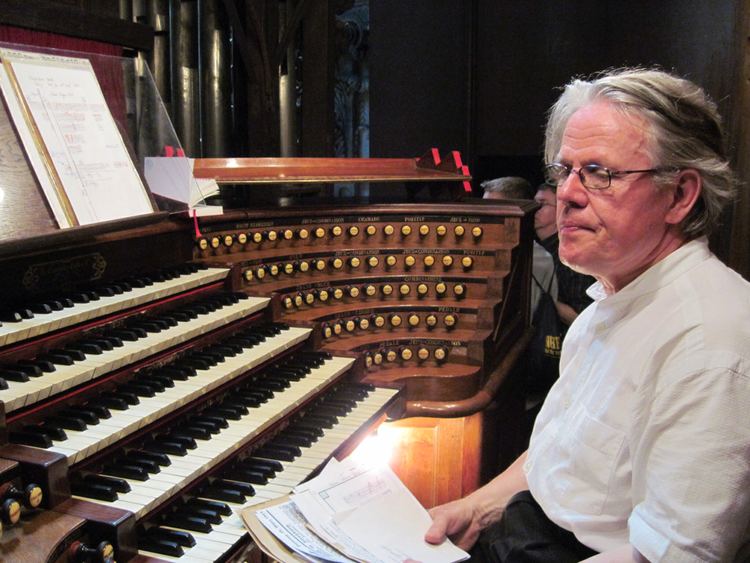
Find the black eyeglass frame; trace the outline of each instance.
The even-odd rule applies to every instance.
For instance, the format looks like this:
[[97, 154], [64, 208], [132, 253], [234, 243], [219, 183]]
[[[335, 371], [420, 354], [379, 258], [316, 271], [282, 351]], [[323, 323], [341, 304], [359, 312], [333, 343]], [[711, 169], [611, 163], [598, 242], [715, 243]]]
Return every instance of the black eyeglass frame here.
[[[551, 186], [556, 187], [574, 172], [578, 175], [582, 185], [587, 189], [592, 190], [602, 190], [611, 187], [612, 178], [616, 178], [626, 175], [638, 173], [648, 173], [652, 174], [667, 171], [667, 168], [657, 168], [633, 170], [611, 170], [605, 167], [595, 164], [589, 164], [581, 167], [577, 170], [571, 166], [560, 163], [551, 163], [544, 166], [545, 183]], [[590, 171], [603, 171], [607, 173], [607, 185], [600, 187], [591, 187], [586, 184], [586, 178], [583, 171], [587, 169]], [[549, 171], [555, 169], [561, 168], [567, 172], [565, 178], [556, 182], [549, 181]]]

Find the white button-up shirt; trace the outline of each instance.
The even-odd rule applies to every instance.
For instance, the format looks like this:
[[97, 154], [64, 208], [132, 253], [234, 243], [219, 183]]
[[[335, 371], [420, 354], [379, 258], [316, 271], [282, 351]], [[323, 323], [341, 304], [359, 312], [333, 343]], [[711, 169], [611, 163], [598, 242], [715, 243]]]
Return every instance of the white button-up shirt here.
[[535, 424], [525, 469], [531, 493], [551, 519], [594, 550], [605, 551], [629, 542], [651, 561], [699, 562], [745, 560], [743, 555], [750, 546], [750, 284], [720, 262], [709, 250], [705, 238], [685, 244], [614, 295], [606, 295], [598, 282], [588, 290], [595, 301], [575, 320], [564, 341], [561, 360], [561, 376], [550, 392]]

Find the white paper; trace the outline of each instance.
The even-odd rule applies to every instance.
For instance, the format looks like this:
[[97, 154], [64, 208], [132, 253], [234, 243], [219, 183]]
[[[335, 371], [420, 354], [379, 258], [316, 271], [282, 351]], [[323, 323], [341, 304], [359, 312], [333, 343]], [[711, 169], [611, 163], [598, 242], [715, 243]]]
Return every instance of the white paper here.
[[344, 557], [332, 549], [306, 527], [306, 521], [292, 501], [261, 510], [256, 513], [258, 520], [272, 533], [289, 548], [314, 560], [331, 561], [337, 563], [352, 563], [351, 559]]
[[[0, 56], [9, 63], [31, 117], [38, 131], [79, 224], [83, 225], [154, 212], [152, 205], [105, 100], [89, 60], [31, 53], [22, 51], [2, 50]], [[28, 136], [22, 136], [27, 154], [39, 152], [36, 144], [28, 145]], [[8, 91], [7, 77], [3, 79], [3, 91], [6, 99], [16, 96], [15, 91]], [[40, 179], [50, 172], [45, 169], [35, 169]], [[13, 115], [16, 124], [23, 123]], [[55, 207], [45, 189], [51, 206]]]
[[388, 466], [367, 467], [349, 459], [326, 469], [316, 478], [306, 483], [306, 487], [291, 498], [310, 528], [325, 541], [353, 559], [370, 563], [401, 563], [408, 559], [433, 563], [448, 563], [468, 559], [468, 554], [447, 541], [438, 546], [427, 544], [423, 537], [431, 523], [430, 516]]

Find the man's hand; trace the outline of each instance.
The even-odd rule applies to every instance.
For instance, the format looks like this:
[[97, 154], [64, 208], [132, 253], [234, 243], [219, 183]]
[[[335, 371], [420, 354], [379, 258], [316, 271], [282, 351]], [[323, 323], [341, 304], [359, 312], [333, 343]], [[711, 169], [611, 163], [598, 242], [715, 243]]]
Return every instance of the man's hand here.
[[435, 507], [428, 511], [434, 522], [426, 533], [424, 539], [430, 544], [440, 544], [448, 537], [459, 547], [467, 551], [475, 544], [481, 530], [479, 520], [469, 498], [465, 498]]

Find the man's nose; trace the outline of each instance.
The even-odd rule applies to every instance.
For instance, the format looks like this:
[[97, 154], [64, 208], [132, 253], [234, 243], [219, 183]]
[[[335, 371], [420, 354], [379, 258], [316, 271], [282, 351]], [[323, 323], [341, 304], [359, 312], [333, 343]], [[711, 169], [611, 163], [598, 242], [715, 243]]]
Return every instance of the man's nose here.
[[583, 185], [579, 174], [575, 171], [570, 173], [566, 179], [557, 186], [556, 195], [558, 207], [562, 206], [571, 205], [577, 207], [581, 207], [585, 206], [588, 200], [588, 191]]

